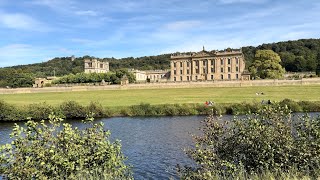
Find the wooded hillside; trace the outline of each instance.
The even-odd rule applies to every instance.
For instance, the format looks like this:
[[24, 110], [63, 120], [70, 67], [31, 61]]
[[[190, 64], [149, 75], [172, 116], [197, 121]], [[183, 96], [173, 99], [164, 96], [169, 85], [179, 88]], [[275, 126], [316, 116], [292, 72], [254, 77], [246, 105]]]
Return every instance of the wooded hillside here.
[[[281, 58], [281, 65], [288, 71], [294, 72], [309, 71], [315, 71], [317, 66], [317, 55], [320, 54], [320, 39], [300, 39], [302, 40], [288, 41], [275, 43], [263, 44], [256, 47], [251, 46], [241, 47], [244, 54], [246, 63], [246, 68], [250, 66], [254, 60], [254, 56], [257, 50], [262, 50], [269, 49], [279, 54]], [[84, 58], [95, 58], [90, 56], [85, 56], [83, 57], [79, 57], [72, 61], [70, 57], [58, 57], [46, 62], [26, 65], [13, 66], [13, 67], [0, 68], [0, 87], [4, 87], [8, 86], [13, 87], [27, 87], [31, 86], [34, 78], [39, 77], [54, 76], [52, 75], [60, 76], [79, 73], [84, 71], [83, 62]], [[163, 69], [170, 69], [170, 54], [163, 54], [163, 55], [139, 57], [135, 58], [131, 57], [118, 59], [114, 58], [97, 58], [101, 60], [109, 61], [110, 69], [112, 72], [123, 68], [144, 70]]]

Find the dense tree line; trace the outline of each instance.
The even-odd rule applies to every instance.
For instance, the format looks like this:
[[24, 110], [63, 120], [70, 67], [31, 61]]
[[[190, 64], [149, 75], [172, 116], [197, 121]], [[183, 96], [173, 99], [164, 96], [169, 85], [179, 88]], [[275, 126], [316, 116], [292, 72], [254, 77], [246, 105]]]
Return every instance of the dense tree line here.
[[112, 84], [120, 84], [121, 82], [121, 80], [125, 75], [128, 79], [129, 83], [131, 83], [135, 82], [135, 78], [133, 74], [129, 72], [125, 69], [119, 69], [114, 72], [102, 73], [83, 73], [85, 72], [75, 74], [71, 74], [63, 76], [62, 77], [58, 79], [53, 81], [52, 83], [57, 84], [63, 84], [82, 83], [100, 83], [103, 81]]
[[287, 71], [292, 72], [315, 71], [317, 66], [320, 62], [320, 55], [318, 55], [320, 52], [320, 39], [300, 39], [302, 40], [288, 41], [275, 43], [263, 44], [256, 47], [250, 46], [242, 48], [245, 57], [246, 63], [246, 67], [249, 67], [253, 63], [255, 58], [255, 54], [257, 50], [272, 50], [280, 55], [281, 60], [281, 64], [285, 69]]
[[103, 59], [109, 61], [110, 70], [113, 70], [125, 68], [135, 69], [144, 70], [153, 70], [160, 69], [164, 70], [166, 69], [170, 69], [170, 54], [162, 54], [164, 55], [152, 56], [148, 56], [135, 58], [131, 57], [119, 59], [111, 58], [105, 58]]
[[[255, 55], [257, 50], [272, 50], [281, 56], [281, 64], [285, 69], [287, 71], [292, 72], [313, 71], [317, 71], [320, 75], [320, 39], [300, 39], [302, 40], [288, 41], [275, 43], [263, 44], [256, 47], [250, 46], [244, 47], [242, 48], [245, 58], [247, 68], [251, 66], [255, 59]], [[80, 73], [84, 71], [84, 67], [83, 63], [85, 58], [95, 58], [91, 56], [76, 57], [72, 62], [71, 57], [58, 57], [46, 62], [26, 65], [22, 65], [4, 68], [0, 68], [0, 87], [4, 87], [8, 86], [13, 87], [28, 87], [32, 86], [31, 79], [33, 80], [36, 77], [44, 77], [56, 75], [57, 76], [63, 76], [71, 73], [74, 74]], [[170, 69], [170, 54], [163, 54], [163, 55], [139, 57], [135, 58], [131, 57], [118, 59], [114, 58], [109, 58], [97, 59], [109, 62], [110, 70], [114, 72], [118, 69], [124, 69], [122, 68], [143, 70], [166, 69]]]

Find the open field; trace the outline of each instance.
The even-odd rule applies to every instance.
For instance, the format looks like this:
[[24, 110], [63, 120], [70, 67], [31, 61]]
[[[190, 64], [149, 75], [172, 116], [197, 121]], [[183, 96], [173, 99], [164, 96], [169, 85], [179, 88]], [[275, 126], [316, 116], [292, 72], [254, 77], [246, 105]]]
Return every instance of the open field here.
[[[8, 103], [15, 105], [21, 106], [33, 103], [45, 102], [52, 105], [58, 105], [65, 101], [73, 100], [87, 106], [91, 102], [98, 102], [105, 107], [130, 106], [142, 103], [159, 104], [171, 104], [175, 103], [179, 104], [186, 103], [203, 103], [208, 100], [218, 103], [231, 103], [248, 102], [266, 100], [279, 101], [288, 98], [293, 100], [320, 101], [320, 85], [298, 85], [296, 86], [283, 86], [239, 87], [189, 88], [167, 89], [141, 89], [119, 90], [95, 91], [71, 92], [32, 93], [30, 94], [10, 94], [0, 95], [0, 100], [3, 100]], [[264, 95], [256, 95], [256, 92], [263, 92]]]

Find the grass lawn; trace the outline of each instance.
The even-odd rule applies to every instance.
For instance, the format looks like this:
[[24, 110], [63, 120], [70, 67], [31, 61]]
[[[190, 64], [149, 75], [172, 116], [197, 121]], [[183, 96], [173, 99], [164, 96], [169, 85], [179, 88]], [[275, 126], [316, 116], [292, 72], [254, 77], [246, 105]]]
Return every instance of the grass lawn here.
[[[299, 85], [295, 86], [281, 86], [247, 87], [228, 87], [194, 88], [164, 89], [144, 89], [122, 90], [89, 91], [77, 92], [38, 93], [24, 94], [12, 94], [0, 95], [0, 100], [3, 100], [8, 103], [21, 106], [33, 103], [45, 102], [52, 105], [58, 105], [65, 101], [73, 100], [87, 106], [90, 102], [98, 102], [105, 107], [111, 107], [135, 105], [142, 103], [158, 104], [175, 103], [181, 104], [184, 103], [203, 103], [208, 100], [218, 103], [230, 103], [260, 101], [264, 99], [267, 100], [278, 101], [287, 98], [299, 101], [305, 100], [310, 101], [320, 101], [320, 85]], [[256, 95], [256, 92], [263, 92], [265, 95]]]

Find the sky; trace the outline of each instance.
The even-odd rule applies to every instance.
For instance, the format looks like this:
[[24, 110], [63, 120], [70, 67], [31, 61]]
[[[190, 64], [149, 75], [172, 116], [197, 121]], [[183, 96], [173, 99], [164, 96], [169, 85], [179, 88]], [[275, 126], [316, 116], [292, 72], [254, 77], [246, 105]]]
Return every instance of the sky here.
[[314, 0], [0, 0], [0, 67], [34, 63], [47, 61], [55, 57], [65, 57], [73, 55], [77, 57], [88, 55], [101, 58], [112, 57], [116, 58], [149, 56], [177, 52], [200, 51], [204, 45], [206, 50], [221, 50], [229, 47], [234, 48], [239, 48], [243, 46], [256, 46], [264, 43], [268, 43], [306, 38], [320, 38], [320, 0]]

